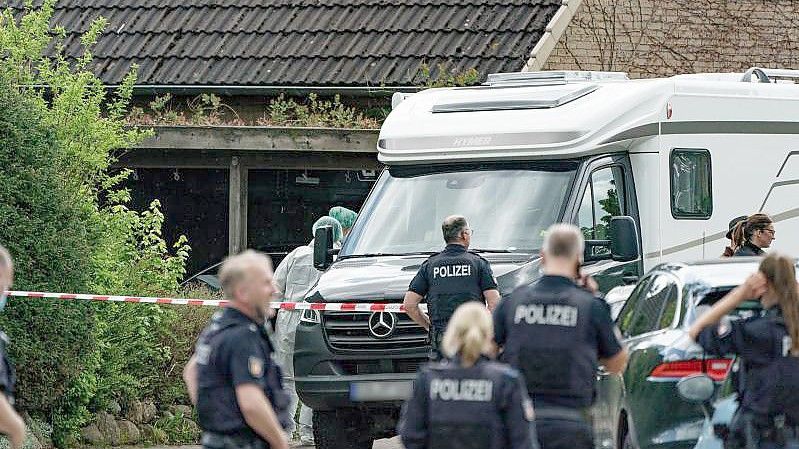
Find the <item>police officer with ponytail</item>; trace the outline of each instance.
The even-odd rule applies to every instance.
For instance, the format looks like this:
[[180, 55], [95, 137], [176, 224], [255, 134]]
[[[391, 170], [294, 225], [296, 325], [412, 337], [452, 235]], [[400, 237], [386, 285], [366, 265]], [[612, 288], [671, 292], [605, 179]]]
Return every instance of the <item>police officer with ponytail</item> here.
[[739, 235], [742, 240], [734, 253], [734, 257], [747, 256], [763, 256], [765, 253], [764, 249], [769, 248], [775, 239], [775, 228], [772, 220], [767, 214], [759, 213], [750, 216], [738, 223], [732, 233]]
[[602, 364], [609, 373], [623, 372], [627, 359], [627, 353], [622, 344], [606, 303], [595, 296], [596, 282], [580, 274], [580, 267], [584, 249], [584, 242], [581, 230], [570, 224], [555, 224], [548, 229], [542, 249], [542, 266], [545, 275], [533, 285], [521, 287], [500, 303], [494, 314], [495, 341], [503, 350], [500, 360], [518, 369], [526, 380], [527, 390], [533, 401], [536, 413], [536, 426], [541, 449], [592, 449], [594, 445], [590, 408], [595, 398], [595, 383], [598, 364]]
[[414, 383], [412, 396], [404, 405], [398, 428], [405, 449], [537, 449], [533, 419], [533, 409], [520, 374], [510, 367], [489, 360], [485, 354], [491, 351], [492, 327], [490, 314], [483, 305], [475, 303], [461, 305], [454, 313], [443, 338], [442, 351], [447, 358], [443, 361], [429, 364], [421, 369]]
[[[756, 273], [713, 305], [711, 309], [696, 321], [688, 332], [708, 353], [719, 355], [735, 355], [741, 358], [742, 384], [739, 388], [739, 408], [734, 417], [725, 444], [726, 448], [765, 449], [799, 447], [799, 302], [794, 259], [773, 252], [763, 259]], [[756, 298], [760, 300], [764, 311], [761, 316], [732, 321], [727, 318], [742, 302]]]
[[[431, 347], [431, 358], [435, 360], [440, 356], [440, 344], [450, 318], [458, 306], [467, 302], [475, 301], [488, 306], [489, 310], [494, 310], [500, 298], [489, 262], [477, 254], [468, 251], [471, 241], [472, 232], [466, 219], [461, 216], [450, 216], [443, 221], [442, 230], [446, 248], [425, 261], [412, 281], [404, 298], [404, 306], [408, 315], [418, 324], [430, 332]], [[420, 310], [419, 305], [426, 296], [429, 316]]]

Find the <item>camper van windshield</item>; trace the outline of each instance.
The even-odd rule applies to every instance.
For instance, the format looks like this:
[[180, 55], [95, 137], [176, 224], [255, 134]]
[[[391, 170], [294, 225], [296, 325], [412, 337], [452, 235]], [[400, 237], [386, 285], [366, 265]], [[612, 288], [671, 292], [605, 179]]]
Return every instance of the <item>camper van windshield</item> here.
[[363, 255], [400, 255], [440, 251], [444, 247], [441, 226], [444, 217], [456, 214], [466, 216], [473, 231], [471, 249], [492, 252], [534, 253], [541, 248], [543, 231], [558, 219], [576, 169], [576, 163], [530, 165], [523, 168], [474, 168], [457, 171], [435, 172], [428, 169], [426, 173], [391, 170], [384, 171], [364, 207], [356, 224], [341, 250], [340, 257], [355, 257]]

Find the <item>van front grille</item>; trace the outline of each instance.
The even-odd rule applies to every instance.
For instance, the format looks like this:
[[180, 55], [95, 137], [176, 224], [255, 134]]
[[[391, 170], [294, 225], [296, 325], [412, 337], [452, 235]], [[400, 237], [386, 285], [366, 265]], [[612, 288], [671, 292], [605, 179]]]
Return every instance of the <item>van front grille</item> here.
[[393, 313], [395, 325], [393, 333], [389, 337], [379, 338], [371, 333], [369, 327], [369, 320], [374, 312], [349, 312], [327, 311], [322, 313], [323, 326], [330, 346], [335, 349], [357, 351], [393, 350], [402, 349], [428, 349], [428, 333], [414, 322], [404, 313]]

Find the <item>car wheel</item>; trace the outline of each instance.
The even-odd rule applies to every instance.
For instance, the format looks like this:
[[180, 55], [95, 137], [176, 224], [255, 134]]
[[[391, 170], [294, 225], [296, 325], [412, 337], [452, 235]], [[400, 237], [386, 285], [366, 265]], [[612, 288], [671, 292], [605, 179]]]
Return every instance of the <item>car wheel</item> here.
[[359, 429], [357, 424], [363, 421], [357, 412], [348, 412], [343, 411], [314, 411], [313, 416], [313, 430], [316, 449], [371, 449], [373, 445], [373, 438], [369, 435], [363, 435], [364, 429]]

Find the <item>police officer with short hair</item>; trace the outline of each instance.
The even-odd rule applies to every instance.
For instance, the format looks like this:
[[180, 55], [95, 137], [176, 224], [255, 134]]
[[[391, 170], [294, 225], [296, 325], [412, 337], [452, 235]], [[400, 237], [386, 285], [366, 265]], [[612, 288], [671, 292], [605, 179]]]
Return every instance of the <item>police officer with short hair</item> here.
[[[431, 348], [431, 358], [435, 359], [439, 358], [439, 349], [448, 321], [458, 306], [470, 301], [477, 301], [487, 305], [493, 311], [500, 298], [490, 265], [487, 260], [475, 253], [468, 251], [472, 232], [464, 216], [450, 216], [445, 219], [442, 225], [443, 236], [446, 243], [444, 251], [433, 255], [424, 262], [411, 282], [403, 301], [406, 312], [415, 322], [430, 332]], [[429, 317], [420, 310], [419, 304], [426, 296]]]
[[523, 373], [536, 410], [536, 426], [541, 449], [593, 449], [593, 434], [589, 408], [594, 403], [597, 366], [600, 362], [608, 372], [621, 373], [625, 367], [627, 356], [607, 307], [589, 289], [596, 290], [596, 284], [589, 278], [581, 277], [579, 270], [584, 249], [584, 241], [580, 230], [573, 225], [555, 224], [548, 229], [542, 249], [542, 264], [544, 276], [534, 284], [518, 288], [498, 306], [494, 314], [495, 342], [504, 349], [500, 358]]
[[[722, 356], [735, 355], [741, 358], [741, 382], [738, 389], [740, 405], [732, 421], [725, 442], [725, 448], [770, 448], [799, 447], [799, 292], [797, 288], [794, 259], [783, 255], [771, 253], [761, 262], [757, 272], [713, 305], [710, 310], [698, 318], [689, 331], [689, 335], [711, 354]], [[763, 315], [731, 321], [728, 316], [745, 301], [759, 298], [764, 310]]]
[[282, 372], [272, 358], [273, 347], [266, 333], [265, 322], [270, 311], [269, 305], [275, 290], [270, 259], [264, 254], [249, 250], [225, 259], [219, 275], [229, 306], [215, 315], [198, 340], [195, 352], [183, 373], [192, 402], [196, 404], [200, 426], [203, 430], [202, 444], [205, 449], [284, 449], [289, 446], [284, 429], [290, 428], [292, 418], [288, 407], [289, 399], [282, 386]]
[[[14, 367], [9, 360], [6, 351], [9, 340], [5, 333], [0, 332], [0, 392], [0, 433], [7, 435], [14, 449], [22, 448], [25, 440], [25, 425], [23, 420], [13, 408], [14, 400], [14, 391], [16, 379]], [[0, 244], [0, 312], [5, 306], [7, 298], [5, 291], [13, 284], [13, 261], [8, 251]]]
[[398, 431], [405, 449], [537, 449], [534, 435], [532, 406], [519, 373], [506, 365], [490, 361], [485, 354], [491, 349], [492, 327], [490, 314], [481, 304], [468, 303], [457, 308], [443, 338], [442, 351], [448, 359], [427, 365], [420, 370], [415, 381], [412, 396], [404, 405], [398, 427]]

